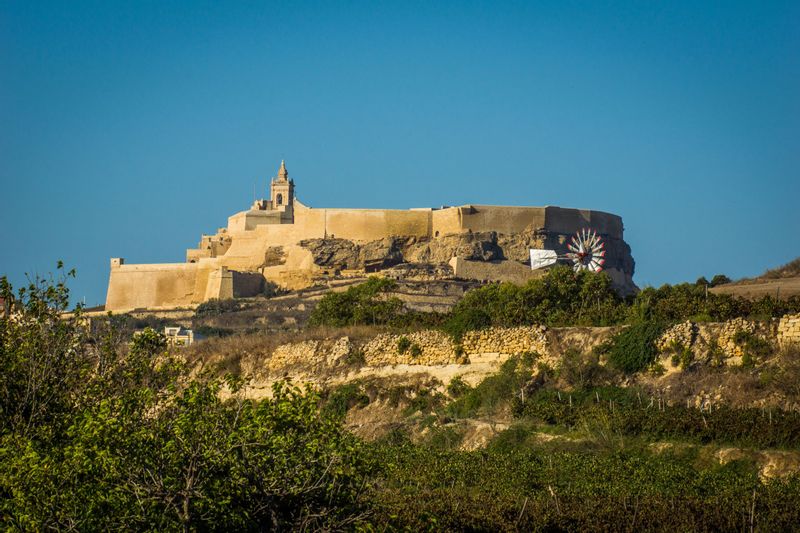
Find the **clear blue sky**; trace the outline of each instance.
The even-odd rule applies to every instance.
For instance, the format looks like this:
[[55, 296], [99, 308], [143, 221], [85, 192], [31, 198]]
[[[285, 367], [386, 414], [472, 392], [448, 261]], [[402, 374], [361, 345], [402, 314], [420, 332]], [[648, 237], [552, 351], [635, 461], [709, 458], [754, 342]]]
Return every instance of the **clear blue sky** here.
[[1, 1], [0, 6], [0, 219], [0, 271], [18, 284], [27, 272], [49, 273], [59, 258], [78, 271], [72, 294], [92, 304], [104, 302], [110, 256], [124, 256], [128, 262], [180, 262], [203, 233], [211, 233], [252, 202], [254, 182], [263, 188], [284, 157], [302, 202], [312, 206], [401, 208], [465, 203], [553, 205], [599, 209], [622, 215], [637, 265], [635, 279], [640, 286], [682, 281], [723, 272], [732, 277], [752, 276], [800, 255], [800, 2], [411, 2], [71, 2]]

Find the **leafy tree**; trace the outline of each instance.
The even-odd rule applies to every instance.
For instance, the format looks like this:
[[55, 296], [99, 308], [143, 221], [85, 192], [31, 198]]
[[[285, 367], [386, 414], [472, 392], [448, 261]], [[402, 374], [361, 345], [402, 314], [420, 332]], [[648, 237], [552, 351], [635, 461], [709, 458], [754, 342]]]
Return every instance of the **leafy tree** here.
[[[112, 328], [91, 334], [79, 312], [69, 318], [61, 317], [69, 298], [64, 282], [37, 281], [15, 295], [6, 279], [0, 279], [0, 290], [12, 309], [0, 319], [0, 417], [0, 529], [38, 530], [53, 529], [102, 530], [215, 530], [340, 529], [352, 527], [366, 515], [362, 500], [372, 466], [360, 442], [343, 430], [338, 413], [319, 410], [320, 396], [314, 391], [277, 383], [270, 400], [244, 400], [241, 380], [230, 377], [223, 381], [193, 375], [167, 351], [164, 336], [149, 328], [136, 335], [128, 346], [120, 343]], [[222, 400], [223, 387], [232, 399]]]
[[729, 283], [732, 281], [730, 278], [723, 274], [716, 274], [712, 279], [709, 285], [712, 287]]
[[309, 325], [338, 327], [367, 324], [372, 325], [386, 324], [392, 321], [402, 310], [402, 303], [397, 297], [386, 298], [382, 295], [394, 288], [397, 284], [392, 280], [374, 277], [370, 277], [365, 283], [352, 287], [341, 293], [331, 292], [325, 295], [320, 301], [309, 318]]

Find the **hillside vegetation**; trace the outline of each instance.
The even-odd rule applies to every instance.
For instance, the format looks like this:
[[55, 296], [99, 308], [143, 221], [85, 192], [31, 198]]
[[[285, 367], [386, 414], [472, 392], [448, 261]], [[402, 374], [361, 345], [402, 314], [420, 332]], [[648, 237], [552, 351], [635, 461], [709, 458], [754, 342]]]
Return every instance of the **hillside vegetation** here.
[[776, 268], [767, 270], [760, 278], [767, 279], [777, 279], [800, 276], [800, 256], [786, 264]]
[[[9, 305], [0, 326], [0, 528], [11, 530], [376, 530], [512, 531], [516, 530], [625, 531], [725, 530], [786, 531], [800, 523], [800, 478], [788, 468], [800, 443], [800, 413], [766, 404], [700, 406], [673, 400], [675, 391], [647, 385], [655, 376], [653, 340], [668, 324], [688, 318], [771, 317], [796, 308], [797, 302], [752, 302], [705, 293], [704, 288], [688, 284], [647, 290], [626, 301], [610, 291], [606, 277], [557, 270], [525, 286], [491, 285], [470, 292], [450, 314], [410, 313], [386, 294], [392, 282], [378, 280], [324, 297], [311, 316], [312, 328], [270, 340], [264, 335], [227, 336], [184, 351], [168, 349], [162, 336], [150, 328], [130, 337], [112, 319], [87, 328], [80, 311], [63, 320], [68, 300], [67, 275], [50, 282], [39, 280], [16, 292], [0, 278], [0, 294]], [[263, 350], [266, 356], [281, 341], [325, 338], [340, 333], [366, 338], [380, 330], [408, 331], [422, 327], [442, 328], [456, 343], [466, 332], [490, 326], [531, 324], [629, 325], [593, 352], [567, 351], [555, 363], [533, 352], [512, 356], [478, 381], [372, 377], [351, 377], [363, 364], [356, 353], [343, 354], [338, 373], [346, 379], [319, 387], [300, 387], [277, 379], [268, 398], [248, 397], [248, 378], [238, 365], [222, 359], [217, 369], [187, 363], [212, 358], [216, 349]], [[800, 352], [753, 344], [753, 365], [731, 371], [675, 353], [688, 381], [718, 376], [765, 397], [778, 391], [796, 403], [800, 400]], [[385, 430], [368, 438], [363, 431], [370, 419], [383, 421]]]
[[800, 311], [800, 296], [780, 301], [768, 295], [755, 301], [725, 294], [710, 293], [703, 282], [643, 288], [636, 296], [623, 299], [614, 291], [609, 276], [583, 271], [576, 273], [566, 266], [549, 269], [545, 276], [528, 281], [524, 286], [508, 283], [490, 284], [468, 292], [450, 313], [408, 313], [400, 300], [383, 296], [395, 286], [392, 280], [376, 278], [342, 292], [326, 294], [311, 314], [309, 324], [325, 326], [384, 325], [400, 328], [439, 326], [457, 338], [466, 331], [493, 326], [508, 327], [537, 324], [552, 326], [606, 326], [638, 323], [647, 321], [668, 324], [688, 320], [704, 322], [728, 320], [739, 317], [762, 320]]

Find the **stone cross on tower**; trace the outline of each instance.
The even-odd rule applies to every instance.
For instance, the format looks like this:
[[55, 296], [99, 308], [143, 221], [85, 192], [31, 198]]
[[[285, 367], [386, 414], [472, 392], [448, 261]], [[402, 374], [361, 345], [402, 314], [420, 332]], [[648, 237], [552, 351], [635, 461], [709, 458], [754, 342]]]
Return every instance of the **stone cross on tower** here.
[[272, 179], [271, 184], [271, 195], [270, 197], [273, 209], [281, 209], [287, 206], [293, 205], [294, 185], [293, 181], [289, 178], [285, 163], [286, 162], [282, 160], [277, 177]]

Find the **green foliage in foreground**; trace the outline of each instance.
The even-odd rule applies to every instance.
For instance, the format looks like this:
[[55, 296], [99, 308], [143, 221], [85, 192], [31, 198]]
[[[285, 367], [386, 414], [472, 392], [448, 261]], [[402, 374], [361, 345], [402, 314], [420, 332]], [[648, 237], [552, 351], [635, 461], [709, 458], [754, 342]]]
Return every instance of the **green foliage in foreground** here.
[[[11, 304], [12, 315], [0, 318], [0, 366], [3, 378], [0, 387], [0, 530], [225, 530], [342, 529], [362, 519], [362, 499], [372, 468], [363, 452], [363, 444], [343, 430], [339, 416], [319, 409], [320, 399], [315, 392], [277, 383], [269, 400], [245, 401], [237, 395], [241, 382], [190, 377], [180, 362], [167, 354], [164, 336], [150, 329], [134, 337], [129, 349], [114, 343], [113, 330], [95, 339], [80, 326], [80, 319], [61, 320], [59, 315], [68, 302], [65, 286], [36, 282], [15, 296], [5, 279], [0, 279], [1, 296]], [[223, 401], [220, 393], [224, 387], [233, 399]]]
[[508, 402], [513, 396], [521, 393], [529, 382], [531, 378], [531, 369], [535, 359], [531, 354], [519, 358], [515, 357], [509, 359], [504, 363], [496, 374], [487, 377], [473, 388], [462, 381], [456, 383], [453, 387], [458, 397], [447, 405], [446, 411], [448, 415], [457, 418], [471, 418], [491, 411], [503, 402]]
[[[80, 326], [80, 319], [60, 320], [68, 295], [62, 282], [33, 284], [16, 296], [0, 277], [0, 293], [12, 310], [0, 322], [0, 530], [25, 530], [270, 531], [281, 530], [389, 530], [510, 531], [514, 530], [637, 531], [789, 531], [800, 522], [800, 478], [763, 482], [746, 462], [704, 468], [679, 457], [609, 447], [596, 453], [568, 452], [549, 453], [531, 447], [517, 425], [485, 449], [472, 452], [453, 451], [461, 435], [453, 426], [431, 427], [429, 445], [413, 445], [397, 431], [382, 443], [365, 444], [342, 429], [342, 416], [348, 409], [370, 401], [359, 384], [342, 385], [323, 400], [317, 393], [278, 383], [270, 400], [242, 400], [239, 379], [216, 380], [193, 376], [167, 351], [163, 335], [148, 329], [123, 346], [112, 329], [93, 336]], [[616, 387], [561, 394], [531, 380], [535, 358], [514, 358], [475, 388], [455, 379], [448, 390], [456, 400], [446, 407], [442, 396], [426, 388], [408, 396], [407, 415], [447, 412], [454, 417], [480, 415], [511, 406], [521, 420], [572, 427], [586, 419], [608, 420], [608, 430], [626, 435], [798, 447], [799, 443], [797, 414], [723, 410], [708, 412], [651, 406], [630, 391]], [[588, 378], [573, 368], [565, 373], [584, 383]]]

